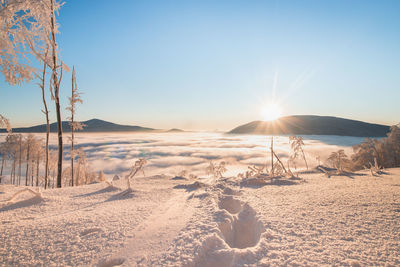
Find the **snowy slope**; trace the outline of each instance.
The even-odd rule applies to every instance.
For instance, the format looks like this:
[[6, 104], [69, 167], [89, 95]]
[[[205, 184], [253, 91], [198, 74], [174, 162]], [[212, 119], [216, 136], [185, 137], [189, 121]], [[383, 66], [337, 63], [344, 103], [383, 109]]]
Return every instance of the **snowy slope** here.
[[300, 174], [301, 180], [290, 180], [259, 186], [246, 186], [235, 178], [217, 180], [201, 178], [199, 182], [177, 179], [166, 176], [157, 176], [135, 179], [132, 184], [134, 191], [124, 193], [125, 181], [119, 180], [113, 188], [104, 183], [72, 188], [42, 190], [41, 195], [25, 192], [15, 197], [11, 202], [7, 202], [15, 193], [23, 189], [8, 185], [0, 185], [0, 266], [28, 266], [33, 265], [56, 266], [242, 266], [313, 265], [400, 265], [400, 235], [400, 169], [390, 169], [386, 175], [374, 177], [367, 173], [359, 173], [348, 176], [334, 176], [330, 178], [318, 173]]

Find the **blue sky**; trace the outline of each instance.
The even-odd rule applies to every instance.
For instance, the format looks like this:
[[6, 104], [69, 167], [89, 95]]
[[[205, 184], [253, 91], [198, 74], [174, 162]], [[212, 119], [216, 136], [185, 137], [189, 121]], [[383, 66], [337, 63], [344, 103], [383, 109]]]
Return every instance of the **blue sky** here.
[[[329, 115], [386, 124], [396, 124], [400, 122], [400, 19], [400, 1], [179, 1], [87, 1], [69, 0], [61, 10], [59, 18], [61, 34], [57, 36], [63, 61], [71, 67], [75, 65], [77, 71], [78, 85], [83, 94], [84, 104], [78, 107], [78, 119], [84, 120], [98, 118], [124, 124], [139, 125], [157, 128], [214, 129], [226, 130], [249, 121], [263, 119], [260, 111], [267, 103], [277, 102], [284, 115], [304, 114]], [[15, 127], [44, 123], [40, 90], [34, 82], [14, 87], [7, 85], [1, 76], [0, 81], [0, 113], [9, 118]], [[71, 89], [71, 73], [66, 73], [62, 85], [62, 104], [64, 109]]]

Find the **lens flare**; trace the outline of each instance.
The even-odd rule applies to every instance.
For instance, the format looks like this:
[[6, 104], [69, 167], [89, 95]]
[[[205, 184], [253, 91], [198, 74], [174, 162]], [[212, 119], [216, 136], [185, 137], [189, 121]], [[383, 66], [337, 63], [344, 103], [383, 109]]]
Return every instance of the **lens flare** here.
[[269, 104], [268, 104], [261, 108], [261, 114], [263, 118], [264, 121], [272, 121], [277, 119], [282, 116], [282, 113], [280, 108], [277, 104], [273, 103]]

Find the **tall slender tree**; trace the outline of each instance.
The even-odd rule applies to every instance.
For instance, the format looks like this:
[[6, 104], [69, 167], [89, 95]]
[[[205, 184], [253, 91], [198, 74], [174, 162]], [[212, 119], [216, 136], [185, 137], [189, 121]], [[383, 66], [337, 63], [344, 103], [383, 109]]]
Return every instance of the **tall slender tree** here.
[[25, 186], [29, 185], [28, 184], [29, 164], [30, 162], [30, 156], [31, 148], [33, 141], [33, 135], [31, 134], [29, 134], [26, 139], [26, 175]]
[[70, 98], [69, 99], [70, 107], [69, 105], [66, 109], [70, 111], [71, 115], [68, 119], [70, 121], [71, 135], [71, 148], [70, 152], [71, 156], [71, 185], [74, 186], [74, 160], [75, 156], [74, 147], [74, 132], [77, 130], [82, 130], [84, 126], [82, 123], [75, 121], [76, 104], [79, 103], [83, 103], [83, 102], [80, 95], [82, 94], [78, 92], [78, 89], [76, 79], [76, 74], [74, 66], [73, 65], [72, 78], [72, 93]]
[[[56, 15], [61, 6], [60, 0], [0, 0], [0, 39], [2, 42], [2, 48], [0, 52], [0, 70], [4, 75], [8, 83], [13, 84], [19, 84], [23, 82], [29, 81], [33, 78], [33, 74], [36, 70], [30, 66], [28, 54], [32, 54], [48, 66], [51, 70], [50, 90], [52, 94], [52, 98], [55, 102], [56, 108], [58, 135], [58, 147], [59, 145], [58, 158], [57, 187], [61, 187], [62, 159], [63, 144], [62, 139], [61, 110], [59, 97], [60, 85], [63, 69], [67, 67], [59, 60], [59, 52], [55, 37], [58, 32], [58, 26], [56, 20]], [[43, 55], [41, 47], [48, 47], [51, 52], [49, 57]]]
[[7, 142], [4, 142], [0, 144], [0, 153], [2, 160], [1, 160], [0, 177], [0, 183], [2, 182], [3, 174], [3, 170], [6, 163], [6, 160], [8, 156], [8, 151]]
[[[6, 142], [2, 143], [0, 146], [0, 154], [2, 158], [0, 173], [0, 183], [1, 183], [3, 172], [4, 165], [7, 157], [8, 157], [9, 153], [9, 144], [6, 138]], [[8, 122], [10, 121], [0, 114], [0, 128], [6, 127], [8, 133], [7, 137], [12, 133], [11, 124]]]
[[50, 0], [50, 31], [51, 39], [50, 46], [51, 44], [52, 70], [52, 87], [54, 95], [54, 99], [56, 107], [57, 126], [58, 140], [58, 154], [57, 177], [57, 187], [60, 188], [62, 187], [62, 171], [63, 149], [62, 123], [61, 116], [60, 99], [59, 95], [61, 79], [62, 79], [63, 64], [58, 65], [58, 52], [57, 48], [58, 46], [56, 40], [55, 35], [57, 31], [56, 18], [56, 8], [55, 0]]

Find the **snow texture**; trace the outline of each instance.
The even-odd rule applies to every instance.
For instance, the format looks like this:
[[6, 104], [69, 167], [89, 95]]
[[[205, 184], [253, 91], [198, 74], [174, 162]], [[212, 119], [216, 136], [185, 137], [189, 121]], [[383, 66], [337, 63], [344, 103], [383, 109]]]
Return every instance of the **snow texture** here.
[[114, 181], [112, 187], [108, 182], [70, 188], [44, 190], [40, 193], [11, 185], [0, 185], [0, 265], [7, 266], [230, 266], [313, 266], [330, 265], [343, 266], [400, 265], [400, 235], [400, 169], [390, 169], [378, 177], [372, 176], [367, 172], [360, 172], [345, 176], [334, 176], [327, 178], [324, 174], [312, 172], [301, 174], [301, 179], [288, 184], [282, 183], [247, 185], [237, 178], [225, 178], [221, 179], [201, 178], [197, 181], [171, 179], [174, 176], [160, 175], [137, 178], [127, 194], [125, 179]]

